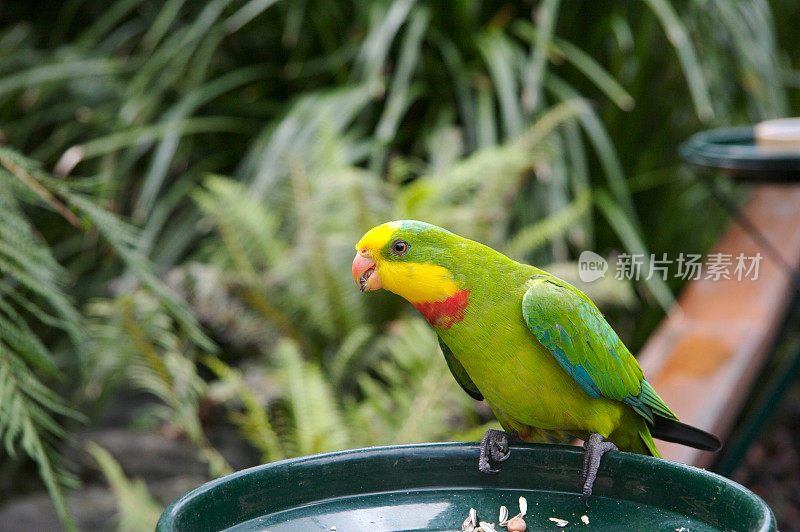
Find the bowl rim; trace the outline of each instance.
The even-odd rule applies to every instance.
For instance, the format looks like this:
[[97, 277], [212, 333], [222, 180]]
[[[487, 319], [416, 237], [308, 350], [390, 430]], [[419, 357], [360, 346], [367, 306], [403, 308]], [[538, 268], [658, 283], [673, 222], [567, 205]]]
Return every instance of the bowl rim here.
[[[474, 452], [476, 459], [479, 447], [477, 442], [433, 442], [390, 445], [348, 449], [290, 458], [246, 468], [205, 483], [181, 496], [166, 508], [159, 519], [156, 530], [163, 531], [174, 530], [183, 511], [192, 510], [188, 506], [200, 496], [206, 496], [223, 486], [271, 471], [279, 471], [320, 462], [326, 463], [347, 461], [355, 458], [362, 459], [389, 454], [429, 453], [439, 455], [446, 451], [462, 452], [467, 451]], [[777, 530], [774, 514], [767, 504], [757, 495], [747, 488], [728, 478], [713, 472], [678, 462], [627, 452], [615, 452], [605, 456], [603, 460], [642, 466], [652, 470], [679, 472], [695, 479], [701, 478], [712, 480], [728, 489], [740, 493], [755, 507], [760, 508], [759, 519], [761, 526], [758, 531]], [[571, 457], [582, 461], [584, 452], [581, 447], [568, 445], [533, 443], [513, 443], [510, 448], [519, 453], [563, 453], [565, 457]], [[499, 486], [487, 482], [486, 488], [491, 489]], [[486, 475], [487, 480], [500, 477]], [[396, 489], [414, 489], [404, 486]]]
[[800, 153], [796, 149], [756, 146], [755, 141], [754, 126], [748, 126], [718, 128], [696, 133], [680, 145], [678, 151], [683, 160], [694, 165], [728, 171], [744, 177], [751, 172], [754, 179], [784, 181], [800, 181]]

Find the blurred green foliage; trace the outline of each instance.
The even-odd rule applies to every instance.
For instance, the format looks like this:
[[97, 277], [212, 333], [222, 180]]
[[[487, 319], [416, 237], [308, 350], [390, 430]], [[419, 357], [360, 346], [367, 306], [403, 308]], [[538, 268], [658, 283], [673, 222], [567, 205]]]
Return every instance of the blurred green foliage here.
[[[416, 218], [434, 222], [537, 265], [552, 265], [567, 278], [577, 272], [566, 264], [582, 249], [639, 253], [704, 252], [713, 241], [725, 218], [687, 171], [676, 166], [676, 145], [697, 129], [785, 115], [798, 77], [776, 39], [795, 43], [791, 1], [655, 0], [632, 2], [417, 1], [123, 0], [6, 3], [0, 14], [0, 220], [0, 435], [12, 460], [21, 453], [34, 460], [67, 528], [72, 526], [60, 487], [72, 479], [59, 452], [65, 431], [77, 430], [83, 412], [91, 424], [119, 389], [145, 390], [161, 402], [153, 414], [193, 442], [213, 477], [231, 469], [204, 432], [199, 409], [204, 400], [221, 405], [243, 438], [268, 460], [353, 446], [474, 436], [482, 418], [446, 371], [431, 330], [391, 294], [358, 294], [348, 272], [356, 239], [374, 224], [394, 218]], [[654, 278], [634, 288], [612, 280], [583, 288], [602, 305], [633, 348], [640, 346], [679, 287]], [[153, 514], [153, 502], [98, 446], [90, 449], [123, 502], [120, 527], [133, 530]], [[634, 323], [629, 308], [643, 304]]]

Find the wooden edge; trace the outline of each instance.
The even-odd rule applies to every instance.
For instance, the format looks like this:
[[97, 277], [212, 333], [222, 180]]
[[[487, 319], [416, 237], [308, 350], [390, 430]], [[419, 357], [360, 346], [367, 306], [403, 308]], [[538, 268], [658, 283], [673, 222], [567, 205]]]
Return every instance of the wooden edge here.
[[[728, 434], [770, 352], [772, 344], [794, 294], [794, 288], [784, 268], [735, 221], [720, 240], [712, 253], [706, 257], [702, 278], [690, 282], [680, 297], [676, 306], [662, 322], [640, 352], [638, 359], [649, 382], [682, 421], [718, 435], [724, 440]], [[782, 255], [789, 264], [800, 265], [800, 186], [762, 185], [754, 188], [753, 194], [743, 210], [744, 214]], [[731, 255], [734, 266], [740, 253], [744, 258], [762, 256], [755, 277], [708, 279], [711, 254]], [[658, 442], [659, 447], [665, 458], [701, 467], [709, 466], [715, 454], [667, 442]]]

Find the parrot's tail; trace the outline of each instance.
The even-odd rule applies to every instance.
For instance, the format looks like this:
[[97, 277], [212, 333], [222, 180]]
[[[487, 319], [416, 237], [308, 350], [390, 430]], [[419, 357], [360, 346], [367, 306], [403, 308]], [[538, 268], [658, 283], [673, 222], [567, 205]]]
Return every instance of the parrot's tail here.
[[654, 425], [650, 427], [650, 432], [653, 437], [666, 441], [685, 445], [702, 450], [712, 451], [716, 451], [720, 449], [722, 445], [719, 439], [714, 435], [692, 426], [680, 422], [676, 420], [669, 419], [656, 415]]

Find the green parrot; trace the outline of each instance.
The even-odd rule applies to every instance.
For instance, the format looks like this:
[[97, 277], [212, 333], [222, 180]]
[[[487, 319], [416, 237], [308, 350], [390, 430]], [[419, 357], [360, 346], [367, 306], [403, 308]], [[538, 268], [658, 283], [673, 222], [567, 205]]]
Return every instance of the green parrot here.
[[496, 473], [489, 461], [501, 462], [509, 457], [508, 436], [527, 441], [541, 441], [541, 437], [565, 432], [584, 440], [583, 497], [588, 500], [603, 454], [610, 450], [621, 450], [661, 457], [652, 437], [714, 451], [721, 447], [715, 436], [681, 423], [648, 383], [639, 364], [588, 297], [572, 285], [536, 267], [515, 262], [495, 250], [428, 223], [406, 220], [385, 223], [367, 232], [358, 243], [351, 271], [362, 292], [383, 288], [401, 296], [414, 305], [435, 329], [447, 364], [458, 383], [473, 399], [486, 400], [505, 431], [489, 430], [481, 442], [478, 468], [485, 473]]

